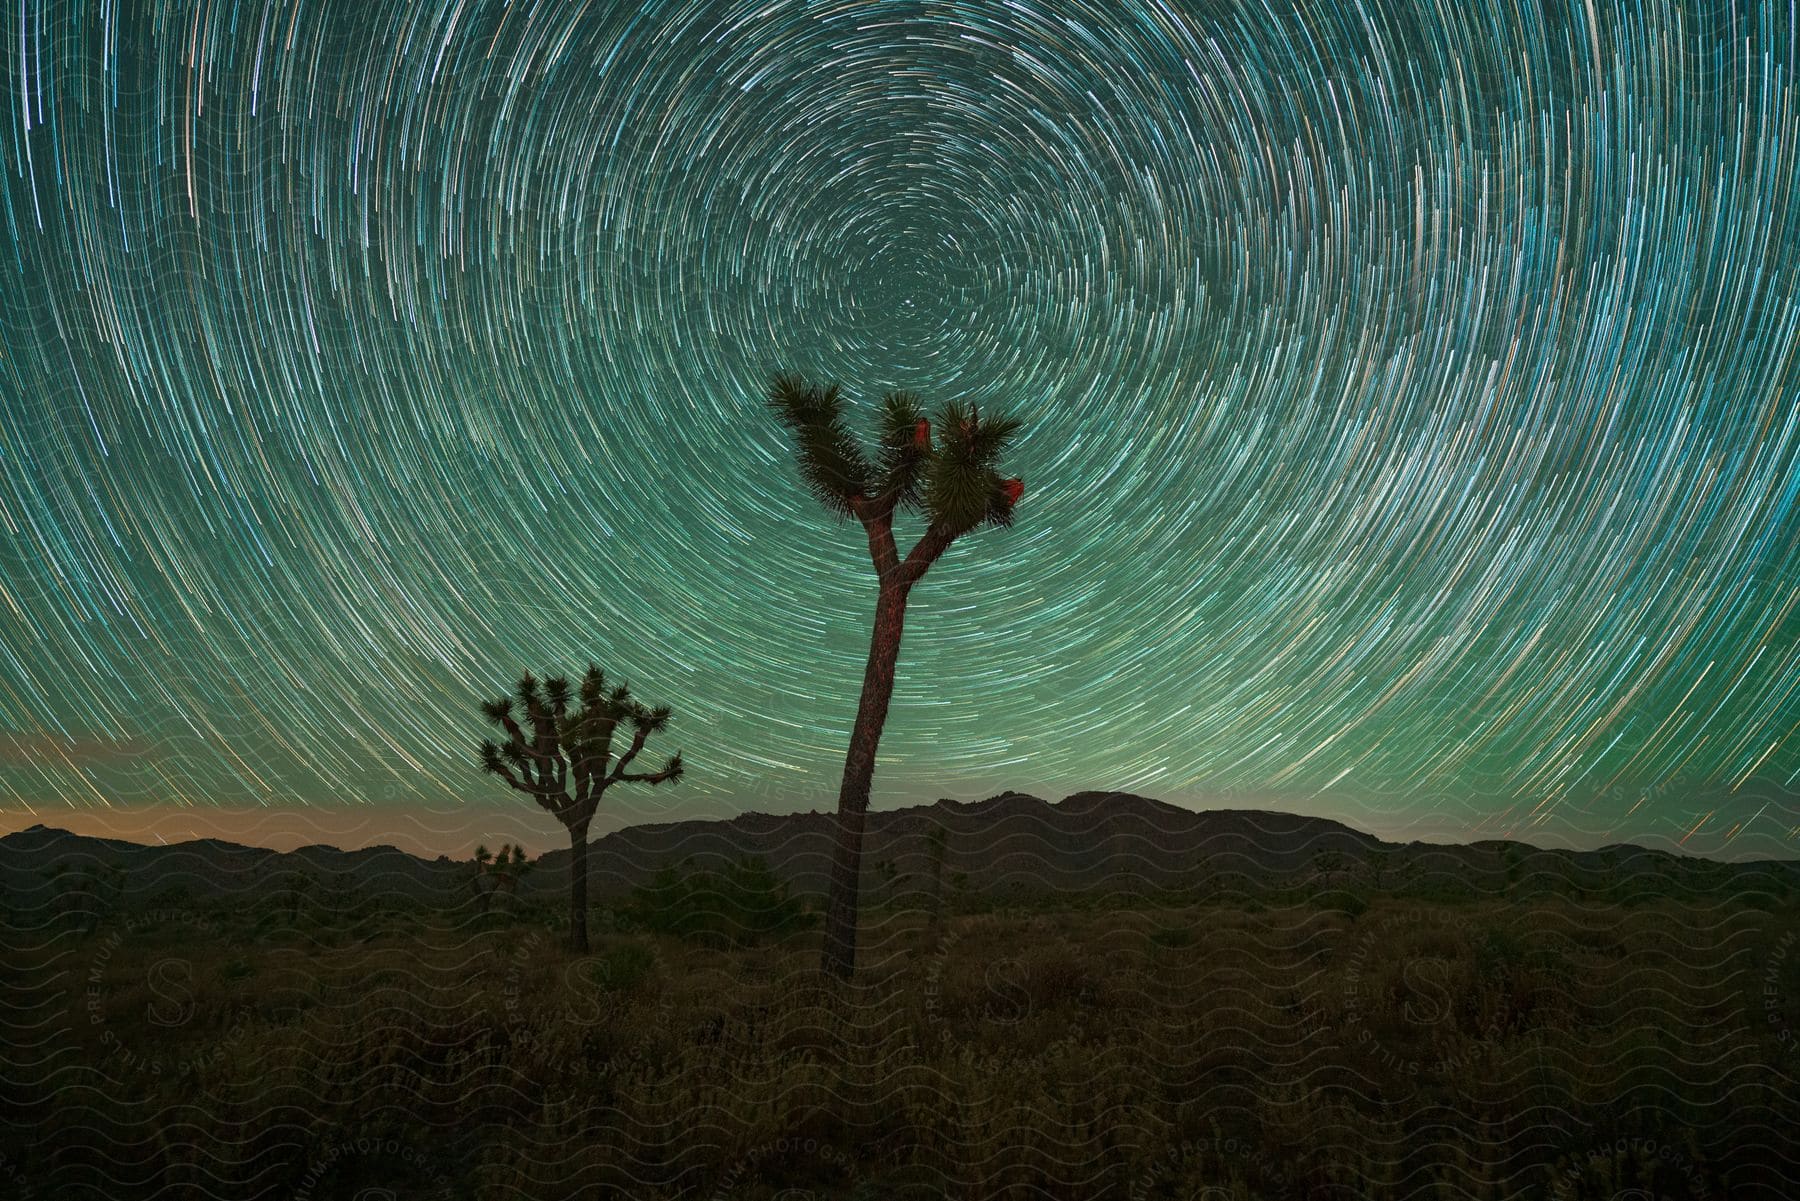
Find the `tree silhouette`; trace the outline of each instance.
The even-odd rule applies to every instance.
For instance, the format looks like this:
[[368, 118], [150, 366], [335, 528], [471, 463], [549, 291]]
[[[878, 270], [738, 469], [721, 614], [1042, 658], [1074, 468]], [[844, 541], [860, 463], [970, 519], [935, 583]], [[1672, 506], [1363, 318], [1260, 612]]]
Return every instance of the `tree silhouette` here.
[[[632, 698], [627, 684], [608, 689], [601, 669], [591, 664], [578, 687], [579, 708], [572, 709], [569, 682], [560, 676], [538, 682], [528, 671], [520, 679], [513, 694], [482, 704], [483, 715], [506, 733], [505, 742], [483, 741], [480, 750], [482, 770], [501, 777], [513, 789], [529, 794], [565, 826], [571, 839], [570, 949], [583, 952], [588, 949], [586, 848], [590, 822], [605, 791], [619, 782], [658, 784], [679, 779], [684, 772], [680, 753], [673, 755], [662, 770], [649, 773], [628, 771], [650, 736], [666, 728], [671, 712], [667, 705], [649, 709]], [[614, 761], [612, 746], [615, 733], [622, 723], [632, 728], [630, 744]], [[514, 716], [515, 700], [524, 713], [524, 726]]]
[[[825, 922], [822, 968], [847, 979], [854, 971], [862, 841], [878, 743], [891, 699], [909, 591], [958, 537], [983, 525], [1009, 526], [1024, 488], [1021, 479], [1000, 477], [995, 465], [1020, 423], [953, 401], [941, 407], [936, 440], [916, 394], [894, 391], [883, 397], [878, 452], [869, 457], [845, 426], [841, 391], [836, 384], [818, 387], [793, 374], [781, 374], [772, 383], [767, 401], [791, 436], [801, 477], [814, 496], [833, 515], [856, 518], [865, 530], [879, 585], [870, 652], [839, 794], [836, 847]], [[899, 555], [892, 528], [897, 513], [922, 511], [927, 527], [904, 559]]]
[[516, 892], [518, 882], [533, 866], [520, 845], [504, 843], [498, 853], [492, 852], [484, 845], [478, 846], [474, 856], [475, 873], [472, 884], [480, 912], [484, 914], [490, 911], [496, 895], [503, 895], [510, 901]]

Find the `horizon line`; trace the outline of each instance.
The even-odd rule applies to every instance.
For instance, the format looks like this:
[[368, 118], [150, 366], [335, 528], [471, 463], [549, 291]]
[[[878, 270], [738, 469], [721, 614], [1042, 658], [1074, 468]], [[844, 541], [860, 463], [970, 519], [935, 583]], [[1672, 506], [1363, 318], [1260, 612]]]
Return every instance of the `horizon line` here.
[[[469, 805], [324, 807], [303, 805], [278, 810], [263, 806], [204, 807], [160, 805], [61, 812], [53, 817], [27, 809], [0, 809], [0, 839], [35, 828], [150, 847], [212, 841], [282, 854], [317, 845], [347, 852], [390, 847], [426, 861], [470, 859], [478, 845], [524, 844], [534, 857], [566, 848], [566, 838], [535, 809]], [[1081, 794], [1130, 795], [1192, 812], [1262, 812], [1328, 821], [1388, 845], [1466, 846], [1503, 841], [1546, 851], [1596, 852], [1619, 846], [1719, 862], [1800, 862], [1800, 856], [1753, 850], [1727, 855], [1721, 847], [1698, 848], [1683, 839], [1646, 835], [1618, 838], [1595, 832], [1579, 838], [1541, 825], [1527, 835], [1484, 831], [1475, 823], [1455, 829], [1439, 815], [1433, 829], [1416, 820], [1382, 832], [1335, 813], [1251, 803], [1248, 797], [1218, 797], [1218, 803], [1184, 803], [1118, 789], [1079, 789], [1054, 799], [1021, 789], [1009, 789], [968, 800], [950, 797], [871, 807], [871, 812], [892, 812], [950, 804], [970, 806], [1010, 795], [1027, 796], [1055, 807]], [[746, 816], [832, 816], [832, 808], [747, 809], [679, 813], [641, 804], [609, 813], [603, 830], [597, 825], [590, 844], [622, 829], [687, 822], [727, 823]]]

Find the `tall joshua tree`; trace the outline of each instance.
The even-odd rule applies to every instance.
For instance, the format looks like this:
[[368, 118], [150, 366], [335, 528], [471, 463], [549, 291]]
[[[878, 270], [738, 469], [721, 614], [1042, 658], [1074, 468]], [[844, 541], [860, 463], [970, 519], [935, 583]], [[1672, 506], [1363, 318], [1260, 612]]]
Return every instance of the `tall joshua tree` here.
[[[871, 646], [839, 795], [836, 846], [826, 915], [822, 968], [846, 979], [854, 972], [862, 843], [878, 743], [891, 701], [908, 594], [956, 538], [983, 525], [1010, 526], [1024, 486], [1019, 478], [1001, 478], [996, 468], [1002, 452], [1019, 427], [1018, 421], [954, 402], [942, 406], [936, 421], [937, 438], [916, 394], [900, 391], [883, 397], [878, 447], [871, 457], [847, 429], [839, 387], [810, 385], [800, 376], [785, 373], [774, 378], [767, 401], [792, 438], [800, 474], [813, 495], [835, 516], [855, 518], [864, 528], [878, 584]], [[898, 552], [893, 529], [897, 513], [921, 511], [926, 529], [903, 559]]]
[[[684, 769], [679, 752], [658, 772], [634, 772], [629, 769], [651, 735], [665, 729], [672, 713], [667, 706], [647, 707], [632, 698], [627, 684], [608, 689], [602, 670], [591, 664], [578, 686], [578, 708], [572, 707], [569, 680], [555, 676], [539, 682], [527, 671], [512, 694], [482, 704], [483, 714], [507, 735], [504, 741], [483, 740], [480, 750], [482, 770], [500, 776], [511, 788], [529, 794], [565, 826], [571, 839], [570, 894], [570, 949], [583, 952], [588, 949], [586, 848], [590, 823], [604, 792], [617, 783], [657, 784], [680, 779]], [[631, 728], [630, 745], [614, 758], [612, 740], [621, 723]], [[524, 720], [515, 717], [515, 703]]]

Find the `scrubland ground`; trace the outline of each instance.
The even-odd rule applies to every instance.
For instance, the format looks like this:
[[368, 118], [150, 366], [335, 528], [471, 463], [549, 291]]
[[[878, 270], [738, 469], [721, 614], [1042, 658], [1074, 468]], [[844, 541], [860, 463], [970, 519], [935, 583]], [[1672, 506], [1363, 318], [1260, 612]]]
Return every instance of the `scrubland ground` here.
[[568, 954], [555, 910], [524, 905], [449, 913], [342, 897], [247, 906], [186, 903], [8, 926], [0, 1196], [351, 1198], [367, 1187], [418, 1198], [1209, 1198], [1729, 1199], [1799, 1195], [1800, 906], [1791, 898], [1544, 896], [1475, 901], [1335, 890], [1304, 896], [959, 898], [948, 913], [879, 907], [866, 915], [862, 969], [849, 986], [820, 977], [812, 915], [773, 888], [716, 921], [654, 893], [593, 913], [593, 952]]

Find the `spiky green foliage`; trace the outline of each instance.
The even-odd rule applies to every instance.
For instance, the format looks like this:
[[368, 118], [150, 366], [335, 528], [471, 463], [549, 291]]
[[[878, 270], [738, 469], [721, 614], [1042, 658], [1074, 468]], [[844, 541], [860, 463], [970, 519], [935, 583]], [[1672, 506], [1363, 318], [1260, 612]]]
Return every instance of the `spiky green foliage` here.
[[797, 462], [804, 482], [824, 507], [836, 514], [847, 517], [854, 513], [854, 498], [868, 493], [872, 470], [858, 443], [845, 426], [841, 391], [835, 384], [822, 387], [808, 384], [798, 375], [785, 374], [775, 377], [767, 402], [794, 438]]
[[1020, 426], [1018, 420], [1000, 415], [981, 416], [977, 408], [952, 401], [942, 407], [937, 423], [939, 438], [926, 472], [923, 501], [931, 521], [958, 535], [984, 523], [1000, 526], [1010, 526], [1015, 502], [1005, 495], [1006, 482], [996, 468], [1001, 456]]
[[889, 392], [882, 400], [879, 461], [881, 475], [876, 494], [892, 497], [895, 507], [902, 509], [916, 509], [920, 501], [920, 482], [924, 468], [932, 455], [929, 425], [919, 398], [909, 391]]
[[944, 537], [953, 538], [982, 524], [1010, 526], [1017, 497], [1017, 482], [1001, 478], [998, 461], [1021, 425], [1017, 420], [1000, 415], [981, 416], [976, 408], [953, 401], [942, 407], [934, 430], [916, 393], [893, 391], [882, 398], [875, 454], [866, 456], [846, 428], [842, 395], [837, 385], [814, 386], [795, 374], [776, 376], [767, 401], [791, 434], [802, 480], [828, 510], [840, 516], [856, 515], [859, 503], [868, 502], [863, 517], [882, 521], [898, 511], [921, 510]]
[[589, 706], [596, 704], [605, 693], [605, 680], [603, 671], [591, 662], [580, 683], [579, 696], [582, 705]]

